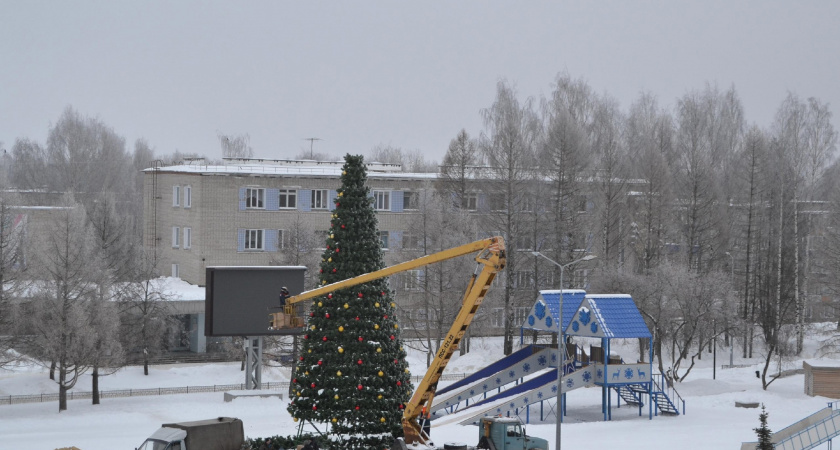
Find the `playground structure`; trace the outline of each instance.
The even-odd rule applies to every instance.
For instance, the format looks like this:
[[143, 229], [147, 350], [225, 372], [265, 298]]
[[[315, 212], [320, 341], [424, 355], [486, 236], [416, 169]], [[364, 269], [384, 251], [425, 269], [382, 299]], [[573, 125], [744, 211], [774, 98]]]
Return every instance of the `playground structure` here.
[[[560, 295], [563, 303], [562, 322], [563, 336], [557, 341], [566, 343], [562, 347], [561, 418], [567, 414], [566, 393], [583, 387], [600, 386], [602, 391], [602, 410], [605, 420], [612, 420], [612, 398], [620, 408], [621, 401], [638, 407], [640, 416], [647, 405], [649, 418], [659, 414], [678, 415], [685, 413], [685, 403], [662, 375], [653, 373], [652, 346], [648, 346], [648, 362], [627, 363], [610, 352], [610, 340], [616, 338], [648, 338], [649, 343], [651, 335], [630, 295], [591, 295], [581, 290], [541, 291], [521, 330], [520, 343], [524, 340], [525, 329], [557, 334], [560, 317]], [[557, 412], [558, 351], [555, 346], [528, 345], [515, 352], [487, 366], [462, 380], [438, 390], [434, 402], [429, 410], [431, 418], [464, 424], [476, 424], [485, 416], [515, 416], [530, 424], [532, 407], [538, 407], [540, 421]], [[591, 345], [588, 352], [566, 339], [575, 337], [600, 342], [600, 346]]]
[[[840, 435], [840, 404], [836, 402], [830, 402], [827, 407], [771, 435], [771, 441], [776, 449], [787, 450], [809, 450], [826, 443], [828, 449], [832, 449], [832, 439]], [[757, 442], [743, 442], [740, 450], [752, 450], [756, 448]]]

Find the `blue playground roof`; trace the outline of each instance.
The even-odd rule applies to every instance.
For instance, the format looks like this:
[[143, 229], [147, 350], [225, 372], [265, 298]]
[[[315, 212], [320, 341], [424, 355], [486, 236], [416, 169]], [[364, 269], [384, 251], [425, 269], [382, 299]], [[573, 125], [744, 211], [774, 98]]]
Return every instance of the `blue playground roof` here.
[[571, 324], [565, 329], [568, 335], [614, 338], [650, 338], [651, 334], [643, 318], [630, 295], [618, 294], [608, 294], [606, 295], [587, 295], [575, 314]]
[[530, 312], [522, 326], [523, 329], [529, 329], [553, 332], [557, 333], [557, 322], [559, 317], [560, 301], [561, 291], [563, 296], [563, 329], [567, 328], [581, 302], [586, 294], [585, 290], [567, 289], [561, 290], [542, 290]]

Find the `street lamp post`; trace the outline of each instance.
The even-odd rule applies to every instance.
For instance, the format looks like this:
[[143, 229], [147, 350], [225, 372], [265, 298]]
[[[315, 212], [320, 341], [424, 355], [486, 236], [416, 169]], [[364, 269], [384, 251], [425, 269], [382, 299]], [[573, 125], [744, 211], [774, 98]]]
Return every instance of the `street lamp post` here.
[[565, 347], [563, 324], [563, 280], [565, 268], [574, 264], [595, 259], [597, 255], [588, 254], [578, 259], [562, 265], [543, 254], [537, 251], [532, 251], [532, 255], [542, 257], [560, 268], [560, 284], [558, 328], [558, 358], [557, 383], [556, 415], [557, 419], [556, 426], [556, 441], [555, 448], [559, 450], [561, 447], [561, 425], [562, 411], [561, 406], [563, 366], [565, 362]]
[[[734, 289], [734, 256], [729, 252], [725, 252], [726, 256], [730, 257], [730, 283]], [[729, 360], [730, 364], [729, 365], [731, 370], [733, 368], [734, 354], [734, 335], [729, 335], [730, 343], [730, 356]]]

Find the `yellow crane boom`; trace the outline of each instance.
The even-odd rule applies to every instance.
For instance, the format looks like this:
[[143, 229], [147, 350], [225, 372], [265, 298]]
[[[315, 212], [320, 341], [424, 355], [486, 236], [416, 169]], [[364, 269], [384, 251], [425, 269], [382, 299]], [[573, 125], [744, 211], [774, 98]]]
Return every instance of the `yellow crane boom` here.
[[453, 353], [458, 347], [478, 308], [486, 296], [488, 290], [497, 273], [503, 269], [506, 261], [504, 240], [499, 235], [425, 256], [352, 278], [313, 289], [287, 298], [284, 312], [271, 314], [274, 329], [283, 328], [286, 316], [294, 313], [294, 305], [299, 302], [317, 297], [344, 288], [353, 286], [446, 260], [478, 252], [475, 258], [478, 267], [472, 275], [462, 301], [462, 305], [458, 313], [427, 371], [404, 410], [402, 421], [406, 444], [417, 442], [424, 444], [428, 443], [429, 438], [423, 431], [417, 420], [423, 410], [428, 410], [434, 397], [438, 382]]

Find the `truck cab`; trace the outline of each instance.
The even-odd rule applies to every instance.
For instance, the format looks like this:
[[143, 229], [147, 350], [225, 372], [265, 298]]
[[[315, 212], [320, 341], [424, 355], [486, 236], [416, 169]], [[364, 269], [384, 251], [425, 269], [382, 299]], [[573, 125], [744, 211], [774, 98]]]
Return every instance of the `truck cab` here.
[[548, 443], [545, 439], [527, 436], [521, 422], [517, 418], [495, 417], [486, 417], [481, 419], [481, 424], [479, 432], [479, 442], [478, 449], [506, 450], [548, 450]]
[[150, 436], [147, 439], [137, 450], [187, 450], [184, 441], [187, 436], [186, 430], [164, 427], [162, 427]]

